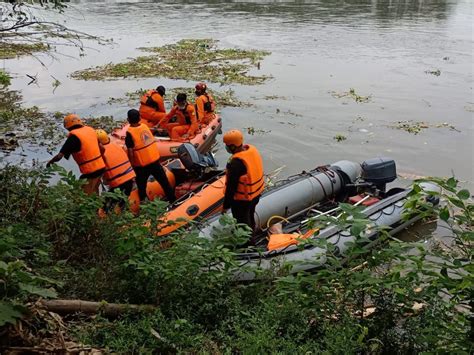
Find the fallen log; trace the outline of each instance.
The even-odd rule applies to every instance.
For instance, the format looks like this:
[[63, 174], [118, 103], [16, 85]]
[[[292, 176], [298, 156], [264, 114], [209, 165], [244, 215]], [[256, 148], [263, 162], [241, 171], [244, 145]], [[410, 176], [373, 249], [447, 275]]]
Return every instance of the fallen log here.
[[117, 316], [123, 313], [130, 312], [140, 312], [151, 313], [157, 310], [157, 306], [151, 305], [120, 304], [112, 303], [108, 303], [104, 301], [100, 302], [96, 302], [80, 300], [42, 300], [38, 303], [41, 307], [48, 311], [60, 314], [80, 313], [91, 314], [95, 314], [100, 313], [106, 316]]

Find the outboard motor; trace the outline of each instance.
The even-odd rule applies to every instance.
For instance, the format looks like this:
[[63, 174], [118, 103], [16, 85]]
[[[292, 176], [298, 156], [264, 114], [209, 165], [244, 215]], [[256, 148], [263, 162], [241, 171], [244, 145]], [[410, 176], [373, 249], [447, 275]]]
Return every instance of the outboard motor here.
[[396, 167], [395, 161], [392, 159], [384, 157], [375, 158], [364, 161], [361, 165], [362, 169], [362, 173], [361, 177], [365, 182], [373, 184], [377, 189], [384, 193], [386, 189], [386, 184], [392, 182], [397, 178]]
[[196, 149], [193, 144], [189, 143], [184, 143], [178, 147], [177, 153], [180, 160], [186, 169], [193, 172], [198, 171], [202, 171], [208, 168], [216, 168], [218, 165], [218, 163], [212, 154], [213, 153], [200, 154]]

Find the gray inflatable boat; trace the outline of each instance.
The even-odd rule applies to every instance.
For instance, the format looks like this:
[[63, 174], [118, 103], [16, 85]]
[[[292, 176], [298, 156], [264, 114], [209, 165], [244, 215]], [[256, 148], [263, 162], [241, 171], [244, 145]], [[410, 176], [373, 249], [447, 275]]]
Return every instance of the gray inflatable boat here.
[[[403, 188], [397, 187], [386, 189], [386, 185], [397, 178], [395, 161], [388, 158], [377, 158], [368, 160], [361, 164], [347, 161], [341, 161], [328, 166], [320, 167], [308, 172], [303, 172], [279, 183], [262, 195], [255, 213], [257, 228], [256, 236], [257, 244], [255, 248], [249, 248], [236, 256], [241, 267], [235, 277], [240, 280], [250, 280], [256, 277], [255, 269], [270, 270], [277, 264], [291, 263], [291, 273], [323, 267], [327, 259], [328, 245], [332, 245], [331, 251], [342, 258], [359, 236], [351, 235], [349, 223], [344, 230], [334, 225], [330, 225], [313, 233], [308, 222], [322, 215], [338, 216], [340, 212], [338, 204], [342, 202], [361, 206], [362, 212], [370, 222], [364, 236], [368, 248], [380, 237], [379, 227], [386, 227], [390, 235], [394, 235], [419, 220], [420, 216], [414, 215], [407, 219], [402, 218], [405, 203], [412, 187]], [[268, 238], [268, 227], [282, 219], [287, 222], [282, 226], [282, 234], [299, 232], [295, 235], [305, 236], [305, 242], [298, 238], [279, 247], [272, 246], [269, 251]], [[219, 215], [207, 221], [201, 232], [202, 237], [213, 238], [220, 228]], [[421, 184], [422, 188], [427, 191], [440, 191], [437, 186], [430, 184]], [[435, 204], [439, 202], [436, 198], [430, 197], [429, 203]], [[325, 243], [312, 243], [324, 239]]]

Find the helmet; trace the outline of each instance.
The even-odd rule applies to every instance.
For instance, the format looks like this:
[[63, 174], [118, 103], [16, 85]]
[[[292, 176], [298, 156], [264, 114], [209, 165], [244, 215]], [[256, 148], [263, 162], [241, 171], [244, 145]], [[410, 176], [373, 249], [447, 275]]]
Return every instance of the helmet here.
[[229, 131], [224, 134], [223, 139], [224, 143], [227, 145], [241, 146], [243, 143], [243, 135], [241, 131], [235, 129]]
[[104, 144], [108, 144], [110, 142], [110, 138], [108, 136], [106, 131], [102, 129], [97, 129], [96, 131], [97, 137], [100, 143], [106, 145]]
[[207, 88], [207, 85], [205, 83], [201, 82], [200, 82], [196, 84], [195, 89], [196, 91], [201, 92], [205, 92]]
[[78, 115], [74, 114], [68, 114], [68, 115], [64, 117], [64, 123], [63, 121], [64, 126], [66, 129], [70, 129], [72, 127], [77, 125], [81, 125], [82, 127], [83, 123], [81, 119], [80, 119]]

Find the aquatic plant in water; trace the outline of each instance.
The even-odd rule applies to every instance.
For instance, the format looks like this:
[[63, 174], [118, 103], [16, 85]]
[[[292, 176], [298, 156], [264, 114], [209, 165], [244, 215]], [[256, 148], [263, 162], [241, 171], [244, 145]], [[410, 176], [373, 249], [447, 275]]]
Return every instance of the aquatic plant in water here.
[[140, 50], [151, 53], [151, 55], [141, 56], [124, 63], [111, 63], [74, 72], [71, 76], [76, 79], [91, 80], [107, 80], [117, 78], [140, 77], [161, 77], [173, 79], [200, 80], [224, 84], [235, 83], [249, 85], [259, 84], [267, 80], [269, 76], [254, 76], [247, 74], [251, 68], [259, 66], [259, 61], [271, 53], [265, 51], [255, 50], [247, 50], [231, 48], [226, 49], [218, 48], [216, 40], [208, 39], [184, 39], [176, 43], [158, 47], [139, 48]]

